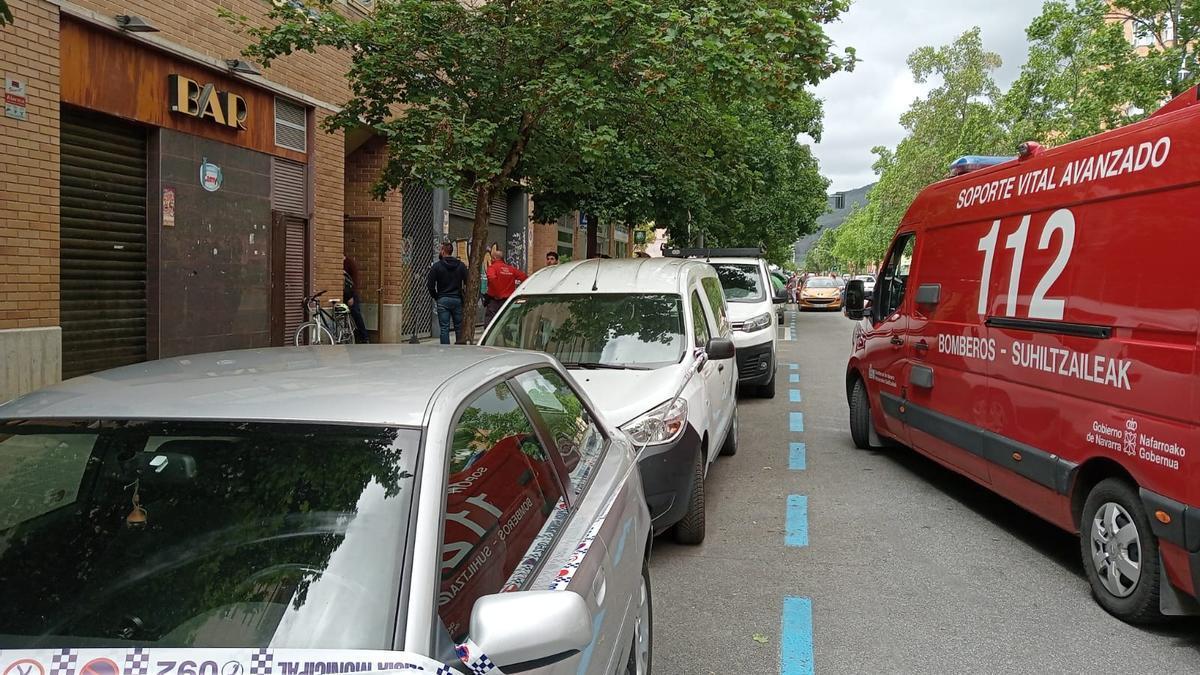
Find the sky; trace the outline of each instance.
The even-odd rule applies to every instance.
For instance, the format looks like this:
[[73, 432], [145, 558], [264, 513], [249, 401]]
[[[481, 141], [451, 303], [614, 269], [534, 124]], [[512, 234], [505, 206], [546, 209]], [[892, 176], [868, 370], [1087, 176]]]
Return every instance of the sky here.
[[951, 43], [958, 35], [976, 25], [981, 26], [985, 47], [1001, 55], [1003, 66], [994, 76], [1003, 90], [1016, 77], [1027, 53], [1025, 28], [1040, 12], [1042, 0], [856, 0], [848, 13], [826, 30], [839, 47], [854, 46], [860, 60], [853, 72], [836, 74], [816, 87], [816, 95], [824, 101], [824, 129], [820, 143], [813, 146], [823, 174], [831, 180], [830, 192], [851, 189], [874, 182], [872, 146], [880, 145], [894, 147], [904, 136], [899, 117], [915, 99], [927, 93], [928, 85], [915, 84], [906, 63], [908, 54], [922, 46], [939, 46]]

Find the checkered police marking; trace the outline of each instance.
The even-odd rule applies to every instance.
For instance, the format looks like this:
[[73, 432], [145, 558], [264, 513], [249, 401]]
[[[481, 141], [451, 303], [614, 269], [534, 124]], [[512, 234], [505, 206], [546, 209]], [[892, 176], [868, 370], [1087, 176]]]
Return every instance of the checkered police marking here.
[[52, 655], [51, 664], [50, 675], [74, 675], [78, 661], [78, 655], [74, 650], [68, 649], [63, 649]]
[[124, 663], [124, 675], [148, 675], [149, 667], [149, 655], [144, 648], [135, 648], [126, 655]]
[[[458, 672], [444, 664], [423, 656], [405, 652], [361, 650], [249, 649], [189, 649], [138, 647], [130, 649], [81, 649], [5, 650], [0, 653], [0, 675], [47, 675], [46, 663], [51, 675], [178, 675], [195, 666], [194, 672], [217, 675], [379, 675], [398, 672], [437, 675], [454, 675]], [[504, 675], [475, 645], [469, 645], [474, 658], [466, 663], [471, 675]]]

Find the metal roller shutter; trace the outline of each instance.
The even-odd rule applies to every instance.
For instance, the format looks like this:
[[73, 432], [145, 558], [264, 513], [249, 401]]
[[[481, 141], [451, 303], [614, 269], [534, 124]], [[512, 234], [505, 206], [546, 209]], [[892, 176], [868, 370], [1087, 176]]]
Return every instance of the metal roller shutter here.
[[[455, 193], [451, 196], [450, 205], [450, 213], [465, 218], [473, 223], [475, 206], [474, 195], [465, 193]], [[507, 227], [507, 199], [502, 195], [492, 200], [489, 216], [489, 223], [496, 226]]]
[[99, 115], [64, 109], [61, 114], [60, 243], [60, 313], [64, 379], [146, 360], [147, 282], [146, 134], [144, 128]]
[[290, 345], [298, 328], [305, 320], [303, 301], [307, 293], [306, 272], [307, 268], [306, 259], [307, 220], [290, 215], [284, 215], [285, 255], [284, 302], [284, 343]]

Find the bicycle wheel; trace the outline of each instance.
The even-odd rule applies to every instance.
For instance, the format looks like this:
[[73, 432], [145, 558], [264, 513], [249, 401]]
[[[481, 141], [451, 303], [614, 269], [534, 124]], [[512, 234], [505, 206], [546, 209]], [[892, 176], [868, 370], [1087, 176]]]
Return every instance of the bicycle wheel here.
[[294, 343], [297, 346], [324, 345], [331, 345], [335, 344], [334, 338], [328, 329], [314, 321], [310, 321], [299, 326], [295, 334]]

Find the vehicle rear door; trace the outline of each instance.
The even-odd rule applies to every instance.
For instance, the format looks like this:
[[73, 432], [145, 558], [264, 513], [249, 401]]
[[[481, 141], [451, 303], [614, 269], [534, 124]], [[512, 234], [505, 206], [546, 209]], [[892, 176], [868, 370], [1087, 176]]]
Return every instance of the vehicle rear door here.
[[883, 413], [882, 424], [902, 442], [908, 443], [908, 431], [901, 419], [901, 407], [906, 394], [907, 343], [909, 318], [906, 309], [907, 281], [916, 245], [916, 232], [909, 231], [898, 234], [893, 243], [880, 274], [870, 312], [871, 324], [861, 335], [865, 345], [862, 360], [866, 365], [866, 381], [871, 400], [878, 400]]
[[969, 224], [924, 230], [916, 250], [916, 258], [908, 282], [910, 297], [908, 348], [910, 360], [906, 381], [908, 408], [905, 415], [912, 446], [985, 482], [989, 480], [989, 464], [984, 455], [982, 433], [987, 417], [986, 407], [989, 365], [996, 357], [996, 349], [977, 307], [981, 267], [972, 257], [961, 253], [976, 249], [978, 236]]

